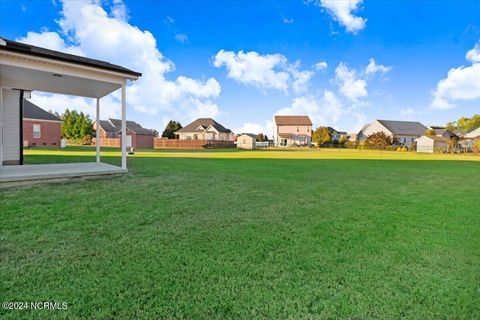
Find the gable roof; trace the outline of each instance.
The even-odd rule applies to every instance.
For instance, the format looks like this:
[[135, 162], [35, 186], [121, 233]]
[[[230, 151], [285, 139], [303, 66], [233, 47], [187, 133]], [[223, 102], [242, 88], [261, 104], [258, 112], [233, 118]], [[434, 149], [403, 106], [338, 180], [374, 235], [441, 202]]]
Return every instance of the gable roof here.
[[466, 138], [475, 138], [480, 136], [480, 127], [477, 128], [472, 130], [465, 135]]
[[309, 117], [305, 115], [276, 115], [274, 118], [276, 124], [279, 125], [307, 125], [311, 127], [312, 123]]
[[445, 128], [439, 128], [437, 129], [433, 129], [435, 132], [437, 136], [444, 136], [444, 134], [448, 134], [448, 136], [453, 137], [453, 136], [457, 136], [457, 134]]
[[49, 112], [46, 111], [29, 101], [25, 99], [23, 101], [23, 118], [40, 120], [57, 121], [61, 122], [61, 119], [57, 117]]
[[386, 128], [392, 133], [396, 135], [414, 135], [419, 136], [423, 135], [428, 128], [419, 122], [404, 121], [388, 120], [376, 120]]
[[120, 66], [103, 61], [79, 56], [65, 53], [44, 48], [9, 40], [4, 38], [0, 38], [5, 42], [5, 46], [0, 44], [0, 50], [14, 52], [34, 56], [56, 60], [88, 66], [117, 72], [130, 75], [136, 77], [140, 77], [142, 74]]
[[447, 142], [448, 140], [448, 139], [442, 136], [426, 136], [424, 135], [419, 138], [417, 138], [417, 140], [423, 138], [427, 138], [432, 140], [436, 142]]
[[[122, 127], [122, 121], [119, 119], [114, 119], [110, 118], [107, 120], [100, 120], [100, 125], [106, 132], [113, 133], [117, 133], [121, 131]], [[137, 134], [148, 135], [154, 135], [153, 131], [142, 127], [142, 126], [134, 121], [126, 121], [127, 123], [127, 128]]]
[[[227, 133], [231, 133], [232, 131], [231, 130], [226, 128], [211, 118], [199, 118], [194, 121], [181, 129], [175, 132], [178, 133], [202, 132], [208, 128], [210, 125], [214, 128], [219, 132]], [[202, 127], [204, 129], [202, 129], [198, 127]]]
[[243, 133], [238, 136], [239, 137], [240, 137], [244, 135], [248, 136], [254, 139], [256, 139], [256, 135], [251, 133]]

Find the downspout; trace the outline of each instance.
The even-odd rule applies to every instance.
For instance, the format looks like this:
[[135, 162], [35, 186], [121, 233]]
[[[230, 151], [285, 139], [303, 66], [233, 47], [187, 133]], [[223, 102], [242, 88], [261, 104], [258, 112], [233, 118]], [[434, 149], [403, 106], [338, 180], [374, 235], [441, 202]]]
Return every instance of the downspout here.
[[24, 90], [20, 90], [19, 107], [20, 107], [19, 114], [19, 131], [20, 129], [19, 136], [19, 140], [20, 145], [19, 152], [19, 159], [20, 165], [24, 165], [23, 148], [23, 123], [24, 105], [23, 101], [24, 95]]

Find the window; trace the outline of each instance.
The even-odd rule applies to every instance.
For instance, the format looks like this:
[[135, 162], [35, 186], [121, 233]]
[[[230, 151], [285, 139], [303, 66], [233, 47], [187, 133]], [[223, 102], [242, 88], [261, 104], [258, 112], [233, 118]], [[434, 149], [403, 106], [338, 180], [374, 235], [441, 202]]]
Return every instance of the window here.
[[40, 124], [33, 124], [33, 138], [41, 138], [41, 128]]
[[307, 132], [310, 132], [310, 128], [308, 126], [307, 128]]
[[299, 132], [299, 128], [298, 125], [296, 130], [298, 131], [296, 132]]
[[243, 139], [243, 142], [241, 143], [246, 144], [246, 139]]

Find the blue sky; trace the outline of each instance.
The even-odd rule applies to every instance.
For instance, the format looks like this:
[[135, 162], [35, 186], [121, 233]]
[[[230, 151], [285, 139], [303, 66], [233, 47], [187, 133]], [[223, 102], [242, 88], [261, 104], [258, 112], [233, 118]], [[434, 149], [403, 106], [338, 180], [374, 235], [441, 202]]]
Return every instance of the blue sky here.
[[[144, 73], [141, 80], [130, 85], [127, 93], [129, 118], [140, 122], [146, 127], [161, 129], [169, 119], [180, 120], [184, 125], [198, 116], [211, 116], [232, 130], [270, 133], [273, 114], [309, 114], [316, 125], [330, 125], [340, 130], [355, 131], [365, 123], [378, 119], [418, 120], [427, 125], [442, 124], [463, 116], [470, 116], [480, 111], [480, 7], [479, 1], [388, 1], [356, 0], [334, 1], [179, 1], [24, 1], [0, 0], [0, 33], [2, 37], [118, 63]], [[94, 114], [94, 103], [90, 99], [38, 93], [32, 97], [42, 108], [60, 111], [68, 106]], [[118, 93], [102, 100], [103, 116], [119, 116]]]

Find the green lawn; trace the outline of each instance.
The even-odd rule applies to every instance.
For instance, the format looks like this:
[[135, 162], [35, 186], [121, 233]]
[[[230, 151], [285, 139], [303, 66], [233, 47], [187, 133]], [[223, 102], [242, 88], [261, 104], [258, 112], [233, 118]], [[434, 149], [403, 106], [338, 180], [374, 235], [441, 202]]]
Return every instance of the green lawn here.
[[[480, 319], [480, 163], [477, 157], [447, 156], [348, 151], [258, 151], [214, 150], [202, 152], [140, 152], [129, 158], [129, 174], [122, 177], [41, 185], [0, 190], [1, 227], [0, 232], [0, 296], [2, 301], [56, 301], [68, 303], [68, 310], [46, 311], [0, 311], [1, 319], [38, 318], [86, 319], [235, 318], [263, 318], [444, 319], [449, 318]], [[65, 151], [30, 150], [26, 158], [28, 163], [91, 161], [94, 156], [90, 148], [70, 148]], [[119, 163], [116, 150], [104, 151], [106, 162]]]

